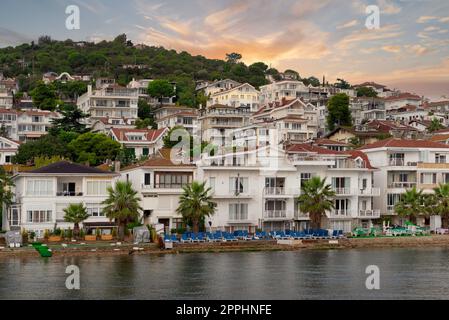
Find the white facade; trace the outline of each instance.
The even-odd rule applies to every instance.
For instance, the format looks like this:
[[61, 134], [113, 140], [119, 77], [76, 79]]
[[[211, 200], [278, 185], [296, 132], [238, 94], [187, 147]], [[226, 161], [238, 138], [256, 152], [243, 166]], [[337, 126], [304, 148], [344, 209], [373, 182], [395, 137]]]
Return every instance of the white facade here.
[[143, 156], [149, 156], [154, 155], [162, 148], [163, 144], [163, 136], [167, 133], [168, 129], [166, 128], [154, 130], [155, 129], [134, 129], [112, 128], [110, 131], [110, 135], [112, 139], [120, 143], [124, 148], [132, 150], [136, 158], [138, 159]]
[[[64, 222], [64, 210], [70, 203], [83, 203], [91, 216], [84, 222], [89, 223], [109, 223], [109, 219], [105, 217], [101, 211], [104, 206], [100, 204], [107, 198], [107, 187], [112, 185], [117, 174], [86, 167], [80, 171], [83, 166], [66, 162], [59, 162], [42, 168], [28, 172], [22, 172], [12, 178], [15, 184], [14, 191], [15, 196], [14, 202], [9, 209], [7, 214], [3, 215], [3, 228], [7, 230], [14, 229], [22, 229], [35, 232], [38, 238], [43, 237], [45, 230], [51, 231], [56, 227], [63, 229], [74, 228], [73, 223]], [[66, 172], [59, 170], [58, 165], [67, 168]], [[72, 165], [78, 170], [71, 171]], [[83, 171], [86, 173], [73, 173]]]
[[13, 156], [16, 154], [20, 144], [18, 141], [14, 141], [10, 139], [3, 137], [0, 136], [0, 165], [11, 164]]
[[246, 83], [223, 91], [218, 91], [210, 95], [207, 103], [207, 107], [219, 104], [219, 105], [223, 105], [235, 107], [248, 107], [253, 113], [259, 109], [259, 91], [255, 89], [252, 85]]
[[19, 141], [24, 142], [37, 139], [46, 134], [52, 126], [52, 119], [60, 117], [58, 113], [54, 112], [39, 110], [32, 110], [28, 111], [20, 112], [17, 115], [17, 137]]
[[379, 170], [374, 173], [374, 182], [376, 187], [382, 190], [380, 197], [375, 199], [374, 206], [380, 209], [382, 215], [386, 215], [393, 216], [397, 222], [399, 221], [394, 212], [394, 206], [399, 201], [401, 196], [405, 191], [414, 187], [429, 192], [440, 183], [445, 183], [449, 182], [449, 145], [441, 144], [425, 140], [402, 140], [393, 138], [384, 141], [380, 141], [374, 144], [362, 147], [362, 150], [368, 157], [373, 166], [377, 167]]
[[89, 114], [92, 119], [105, 117], [120, 118], [127, 118], [136, 119], [138, 112], [138, 90], [123, 87], [116, 85], [105, 85], [96, 90], [92, 90], [92, 86], [88, 85], [88, 92], [78, 98], [77, 105], [82, 111]]

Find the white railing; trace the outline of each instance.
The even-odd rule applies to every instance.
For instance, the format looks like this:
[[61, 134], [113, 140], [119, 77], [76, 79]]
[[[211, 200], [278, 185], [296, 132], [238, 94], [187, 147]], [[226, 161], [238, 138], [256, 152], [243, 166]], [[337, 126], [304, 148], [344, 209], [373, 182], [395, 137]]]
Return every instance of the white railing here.
[[264, 190], [264, 194], [267, 195], [285, 195], [286, 193], [286, 191], [284, 187], [266, 187]]
[[359, 189], [359, 195], [364, 196], [380, 196], [380, 188], [370, 188], [366, 189]]
[[360, 210], [359, 213], [359, 217], [376, 218], [380, 217], [380, 210], [376, 209], [374, 210]]
[[388, 188], [405, 188], [407, 189], [412, 188], [417, 185], [417, 184], [416, 180], [415, 182], [390, 182], [388, 186]]
[[265, 210], [264, 214], [264, 218], [286, 218], [287, 214], [286, 210]]
[[244, 221], [248, 220], [248, 213], [229, 213], [229, 220], [232, 221]]
[[392, 166], [405, 166], [405, 161], [404, 159], [396, 158], [397, 159], [394, 158], [390, 159], [389, 160], [389, 165]]
[[334, 191], [336, 195], [350, 195], [351, 193], [351, 189], [349, 188], [333, 188], [333, 192]]
[[329, 217], [332, 218], [338, 218], [351, 217], [349, 210], [334, 210], [330, 212]]
[[328, 157], [314, 156], [293, 155], [289, 155], [288, 158], [290, 161], [299, 162], [315, 161], [326, 162], [330, 162], [335, 163], [335, 158]]

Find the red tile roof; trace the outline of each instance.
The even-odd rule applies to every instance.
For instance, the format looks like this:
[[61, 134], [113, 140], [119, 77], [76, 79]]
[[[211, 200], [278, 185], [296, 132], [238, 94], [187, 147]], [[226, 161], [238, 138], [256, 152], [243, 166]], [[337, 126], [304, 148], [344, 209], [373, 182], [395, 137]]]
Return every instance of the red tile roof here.
[[427, 140], [409, 140], [393, 138], [388, 138], [390, 139], [381, 140], [361, 147], [357, 150], [365, 150], [370, 149], [387, 147], [406, 148], [449, 148], [449, 145], [444, 144], [431, 141]]
[[376, 168], [372, 166], [367, 155], [363, 152], [359, 150], [353, 150], [349, 151], [346, 151], [344, 152], [350, 155], [349, 159], [355, 159], [360, 158], [364, 161], [366, 169], [376, 169]]
[[157, 140], [166, 132], [167, 128], [157, 129], [158, 130], [150, 129], [136, 129], [116, 128], [112, 128], [111, 130], [113, 134], [117, 139], [119, 141], [129, 141], [140, 142], [140, 140], [128, 140], [127, 134], [132, 133], [144, 133], [147, 140], [145, 141], [153, 142]]
[[421, 97], [417, 95], [409, 93], [401, 93], [401, 94], [394, 96], [388, 97], [383, 100], [388, 101], [390, 101], [405, 100], [405, 99], [410, 100], [421, 100]]
[[308, 143], [303, 143], [301, 144], [293, 144], [287, 147], [286, 150], [287, 153], [313, 153], [326, 155], [340, 155], [343, 153], [336, 151], [330, 150], [326, 148], [320, 147], [319, 146]]
[[333, 140], [324, 138], [320, 138], [322, 139], [318, 139], [314, 142], [318, 145], [326, 145], [343, 146], [350, 146], [347, 143]]

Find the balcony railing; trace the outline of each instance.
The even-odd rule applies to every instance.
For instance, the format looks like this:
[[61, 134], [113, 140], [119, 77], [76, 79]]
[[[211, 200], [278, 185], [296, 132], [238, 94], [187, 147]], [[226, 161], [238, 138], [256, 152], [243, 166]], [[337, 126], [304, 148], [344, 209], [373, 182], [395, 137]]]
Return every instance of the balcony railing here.
[[62, 191], [59, 191], [55, 194], [59, 197], [60, 196], [73, 197], [78, 196], [76, 197], [83, 196], [83, 193], [81, 192]]
[[351, 217], [349, 210], [334, 210], [330, 212], [329, 215], [330, 218], [340, 218]]
[[390, 182], [388, 186], [388, 188], [403, 188], [407, 189], [412, 188], [417, 185], [417, 182], [415, 181], [413, 182]]
[[405, 161], [406, 160], [397, 158], [395, 159], [394, 157], [393, 159], [389, 159], [389, 165], [392, 166], [405, 166]]
[[375, 218], [379, 218], [380, 216], [380, 210], [376, 210], [378, 209], [374, 210], [360, 210], [359, 213], [359, 217]]
[[380, 196], [380, 188], [368, 188], [366, 189], [359, 189], [359, 193], [357, 193], [361, 196]]
[[264, 190], [264, 194], [267, 195], [285, 195], [286, 193], [286, 189], [283, 187], [266, 187]]
[[142, 189], [181, 189], [185, 186], [191, 184], [189, 183], [156, 183], [158, 184], [154, 184], [148, 185], [142, 184]]
[[264, 214], [264, 218], [277, 219], [286, 218], [287, 214], [286, 210], [265, 210]]
[[244, 221], [248, 220], [248, 213], [229, 213], [229, 220], [232, 221]]
[[351, 189], [352, 188], [333, 188], [333, 192], [334, 191], [336, 195], [348, 195], [352, 194]]

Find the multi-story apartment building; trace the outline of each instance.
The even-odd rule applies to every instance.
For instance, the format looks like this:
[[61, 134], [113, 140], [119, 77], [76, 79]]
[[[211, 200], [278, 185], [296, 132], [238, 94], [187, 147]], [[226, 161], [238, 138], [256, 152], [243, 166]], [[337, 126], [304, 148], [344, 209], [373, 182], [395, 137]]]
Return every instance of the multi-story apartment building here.
[[256, 112], [259, 108], [259, 91], [257, 90], [251, 85], [246, 83], [240, 85], [226, 90], [220, 91], [210, 94], [207, 104], [207, 108], [217, 104], [229, 106], [236, 108], [241, 107], [245, 107], [249, 108], [251, 112]]
[[134, 155], [138, 159], [142, 156], [148, 156], [155, 155], [158, 151], [163, 145], [163, 141], [162, 139], [169, 129], [165, 128], [155, 130], [153, 129], [133, 129], [115, 128], [110, 129], [110, 135], [112, 139], [118, 142], [125, 148], [131, 150]]
[[238, 82], [230, 79], [226, 79], [222, 80], [219, 80], [211, 82], [207, 81], [203, 81], [197, 84], [196, 91], [202, 90], [204, 92], [205, 96], [209, 97], [218, 92], [227, 91], [233, 88], [237, 87], [241, 85], [242, 84]]
[[178, 206], [179, 198], [183, 191], [183, 187], [196, 179], [196, 171], [194, 165], [186, 164], [177, 164], [170, 160], [170, 149], [161, 149], [156, 156], [149, 159], [142, 163], [125, 168], [121, 172], [121, 179], [131, 181], [134, 189], [138, 192], [141, 200], [140, 204], [143, 210], [143, 220], [144, 224], [164, 224], [166, 233], [173, 229], [177, 229], [183, 227], [182, 216], [175, 212]]
[[375, 98], [356, 98], [351, 101], [350, 106], [351, 113], [353, 121], [355, 125], [359, 125], [365, 122], [373, 120], [386, 120], [386, 116], [385, 104], [383, 99]]
[[365, 82], [361, 84], [359, 84], [354, 86], [355, 89], [357, 89], [361, 87], [365, 87], [373, 89], [377, 94], [378, 97], [382, 98], [386, 98], [391, 96], [396, 93], [395, 92], [387, 88], [387, 86], [383, 85], [373, 82]]
[[319, 147], [312, 144], [296, 144], [289, 147], [285, 152], [271, 145], [253, 150], [204, 158], [198, 165], [198, 180], [206, 182], [213, 192], [213, 198], [217, 205], [216, 213], [210, 218], [210, 227], [218, 229], [255, 231], [257, 227], [266, 230], [303, 229], [309, 227], [309, 217], [300, 211], [297, 199], [301, 191], [301, 184], [316, 175], [326, 179], [336, 193], [334, 210], [328, 212], [323, 220], [323, 227], [349, 231], [356, 225], [371, 225], [373, 219], [378, 219], [381, 213], [372, 206], [373, 198], [379, 196], [380, 190], [373, 187], [372, 177], [374, 169], [365, 155], [361, 152], [342, 153]]
[[224, 146], [227, 142], [232, 140], [233, 130], [246, 126], [250, 124], [251, 111], [249, 107], [246, 106], [242, 107], [235, 107], [224, 105], [214, 105], [202, 110], [198, 119], [200, 123], [201, 131], [201, 137], [202, 141], [208, 141], [213, 144], [219, 146]]
[[22, 229], [35, 232], [38, 238], [43, 237], [45, 230], [53, 230], [55, 226], [64, 229], [73, 228], [73, 223], [64, 222], [64, 210], [70, 203], [84, 203], [90, 216], [83, 224], [86, 229], [105, 228], [105, 232], [109, 232], [115, 223], [109, 221], [102, 212], [103, 207], [102, 203], [107, 197], [107, 187], [111, 186], [118, 174], [64, 161], [60, 161], [47, 166], [26, 172], [21, 172], [13, 176], [14, 188], [14, 195], [13, 203], [8, 209], [7, 214], [3, 214], [3, 228], [7, 230], [14, 229]]
[[[425, 192], [429, 192], [440, 183], [449, 183], [449, 145], [426, 140], [406, 140], [391, 138], [361, 147], [360, 150], [366, 154], [373, 166], [377, 167], [379, 171], [374, 172], [374, 185], [382, 191], [380, 197], [375, 199], [374, 206], [381, 210], [381, 214], [392, 218], [393, 223], [403, 223], [405, 219], [398, 217], [394, 210], [395, 205], [400, 201], [402, 195], [407, 190], [415, 187]], [[425, 218], [423, 217], [417, 220], [419, 224], [424, 225]]]
[[138, 92], [134, 89], [124, 87], [114, 84], [106, 84], [93, 90], [91, 85], [89, 85], [87, 93], [79, 97], [77, 101], [77, 106], [84, 112], [89, 114], [92, 119], [96, 119], [106, 117], [119, 119], [124, 118], [136, 119], [138, 111]]
[[92, 119], [88, 119], [87, 123], [93, 133], [94, 132], [108, 134], [112, 128], [133, 129], [135, 128], [135, 123], [136, 119], [118, 118], [113, 118], [103, 117], [105, 118]]
[[387, 111], [387, 119], [401, 122], [407, 124], [413, 120], [428, 120], [429, 116], [429, 111], [421, 106], [411, 105], [407, 105], [400, 107]]
[[260, 109], [252, 117], [252, 122], [255, 124], [261, 124], [270, 125], [278, 130], [278, 136], [281, 140], [277, 143], [303, 142], [317, 137], [318, 130], [319, 112], [316, 106], [309, 103], [305, 104], [302, 100], [295, 98], [296, 99], [288, 100], [284, 99], [278, 102], [269, 103]]
[[43, 135], [47, 134], [52, 125], [51, 120], [60, 117], [59, 113], [55, 112], [40, 110], [28, 110], [30, 111], [18, 112], [17, 117], [17, 136], [19, 141], [24, 142], [38, 139]]
[[6, 88], [2, 88], [0, 85], [0, 108], [5, 109], [12, 109], [14, 101], [13, 92]]
[[422, 102], [422, 98], [419, 96], [414, 94], [408, 93], [399, 93], [394, 95], [384, 98], [385, 105], [385, 109], [388, 111], [392, 109], [396, 109], [404, 106], [409, 105], [419, 106]]
[[198, 116], [199, 113], [197, 109], [187, 107], [169, 106], [163, 106], [165, 107], [158, 108], [155, 112], [155, 120], [157, 124], [159, 129], [166, 128], [172, 128], [176, 126], [182, 126], [191, 134], [197, 133], [199, 125]]
[[[136, 90], [140, 99], [144, 99], [151, 104], [156, 105], [174, 105], [176, 96], [166, 97], [160, 98], [150, 97], [148, 93], [148, 87], [151, 82], [155, 80], [151, 79], [142, 79], [138, 80], [134, 79], [126, 86], [130, 89]], [[173, 92], [176, 92], [176, 84], [172, 82], [173, 88]]]

